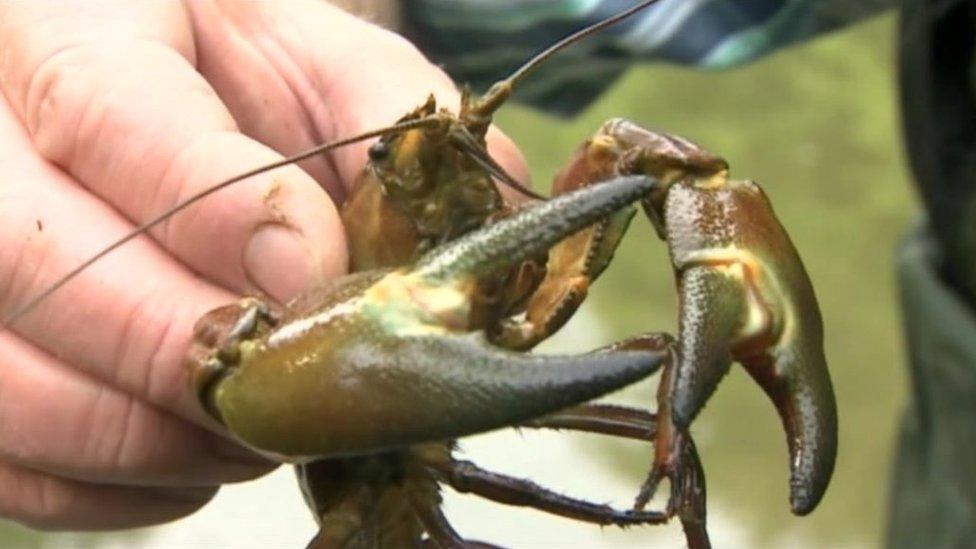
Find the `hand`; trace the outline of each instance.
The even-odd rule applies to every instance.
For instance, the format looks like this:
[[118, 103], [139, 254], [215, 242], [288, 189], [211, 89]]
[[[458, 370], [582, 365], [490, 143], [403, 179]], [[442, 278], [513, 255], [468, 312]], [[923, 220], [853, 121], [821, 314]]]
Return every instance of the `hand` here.
[[[442, 104], [456, 109], [459, 97], [449, 79], [402, 39], [319, 1], [229, 2], [203, 0], [192, 2], [0, 2], [0, 183], [0, 313], [7, 314], [95, 252], [176, 202], [225, 178], [330, 139], [390, 124], [434, 91]], [[308, 286], [345, 272], [345, 241], [336, 208], [365, 161], [365, 143], [262, 175], [215, 194], [95, 264], [0, 336], [0, 515], [40, 528], [77, 529], [124, 528], [167, 521], [193, 512], [211, 498], [221, 483], [254, 478], [272, 466], [219, 434], [190, 393], [181, 364], [194, 321], [206, 311], [255, 290], [284, 301]], [[489, 139], [493, 154], [514, 176], [524, 178], [524, 167], [512, 144], [495, 131]]]

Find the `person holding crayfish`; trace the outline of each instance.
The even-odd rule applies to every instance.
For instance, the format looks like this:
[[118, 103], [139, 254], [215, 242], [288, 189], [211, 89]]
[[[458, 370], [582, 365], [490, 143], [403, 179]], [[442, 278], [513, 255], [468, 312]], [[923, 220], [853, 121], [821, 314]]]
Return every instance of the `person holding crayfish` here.
[[[184, 3], [0, 3], [0, 143], [0, 282], [0, 310], [5, 311], [153, 213], [212, 182], [319, 142], [388, 124], [432, 90], [443, 105], [459, 103], [451, 80], [406, 40], [322, 2], [235, 3], [204, 0]], [[222, 483], [254, 478], [272, 465], [220, 436], [186, 391], [181, 360], [193, 323], [202, 313], [251, 289], [284, 301], [309, 285], [345, 271], [345, 244], [336, 209], [365, 158], [365, 145], [349, 147], [261, 177], [265, 181], [227, 191], [202, 205], [196, 216], [180, 216], [151, 233], [156, 243], [136, 242], [101, 262], [0, 339], [0, 515], [42, 529], [112, 529], [158, 523], [191, 513], [207, 502]], [[975, 44], [971, 2], [944, 2], [934, 16], [929, 2], [914, 0], [903, 6], [902, 72], [910, 156], [933, 222], [905, 245], [902, 268], [917, 395], [951, 388], [950, 367], [973, 377], [972, 303], [976, 303], [975, 245], [967, 228], [974, 196], [971, 165], [973, 97], [968, 72]], [[637, 58], [723, 68], [877, 12], [888, 4], [824, 0], [697, 3], [668, 25], [653, 24], [673, 15], [682, 0], [664, 0], [635, 19], [552, 61], [519, 99], [565, 114], [580, 109]], [[472, 0], [405, 0], [402, 4], [345, 0], [347, 7], [365, 9], [411, 38], [459, 81], [487, 84], [554, 37], [620, 9], [620, 1], [552, 1], [525, 11], [524, 25], [512, 26], [522, 3], [506, 1], [504, 11]], [[973, 536], [976, 519], [960, 502], [976, 502], [976, 486], [968, 481], [976, 453], [962, 427], [975, 424], [976, 414], [964, 396], [950, 419], [923, 398], [916, 398], [906, 420], [889, 540], [892, 547], [949, 547]], [[524, 161], [510, 141], [495, 130], [489, 134], [489, 152], [515, 179], [526, 180]], [[585, 57], [587, 71], [568, 70]], [[951, 313], [954, 320], [927, 321]]]
[[[404, 39], [321, 2], [246, 3], [201, 1], [193, 2], [0, 2], [0, 182], [0, 307], [5, 313], [95, 250], [170, 203], [252, 165], [263, 164], [319, 142], [388, 124], [432, 91], [446, 104], [458, 104], [459, 96], [450, 79]], [[367, 156], [364, 144], [276, 171], [205, 202], [198, 216], [179, 216], [152, 234], [154, 240], [125, 245], [0, 337], [0, 515], [40, 529], [113, 529], [160, 523], [194, 512], [213, 496], [221, 484], [253, 478], [270, 470], [273, 465], [219, 435], [186, 388], [182, 361], [194, 322], [205, 312], [243, 292], [258, 291], [285, 301], [307, 286], [340, 275], [346, 268], [346, 246], [336, 208]], [[525, 179], [524, 163], [512, 143], [498, 132], [491, 132], [490, 152], [513, 175]]]

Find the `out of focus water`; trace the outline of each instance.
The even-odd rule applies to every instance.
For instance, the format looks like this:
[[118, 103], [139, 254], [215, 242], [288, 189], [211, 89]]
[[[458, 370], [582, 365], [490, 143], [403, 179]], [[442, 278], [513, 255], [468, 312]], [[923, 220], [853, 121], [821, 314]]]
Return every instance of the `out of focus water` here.
[[[717, 547], [870, 547], [878, 545], [884, 514], [891, 449], [904, 392], [903, 355], [893, 277], [893, 250], [915, 213], [902, 156], [893, 94], [892, 49], [893, 18], [883, 18], [735, 71], [702, 73], [658, 66], [635, 69], [590, 110], [571, 122], [561, 122], [524, 109], [508, 108], [498, 120], [523, 147], [541, 188], [576, 145], [605, 119], [618, 116], [689, 137], [730, 160], [734, 176], [755, 179], [763, 185], [802, 254], [818, 292], [826, 323], [827, 351], [839, 400], [841, 427], [840, 453], [833, 484], [818, 511], [803, 519], [790, 516], [787, 503], [787, 461], [784, 437], [771, 404], [741, 370], [734, 370], [693, 428], [708, 474], [710, 520]], [[165, 526], [116, 535], [37, 534], [0, 521], [0, 547], [238, 547], [242, 548], [301, 547], [312, 534], [311, 522], [286, 468], [260, 481], [226, 488], [214, 503], [193, 517]], [[649, 459], [647, 447], [592, 437], [505, 432], [464, 440], [465, 457], [577, 493], [627, 506], [642, 478]], [[675, 329], [675, 299], [665, 249], [642, 223], [636, 223], [617, 260], [593, 290], [589, 306], [545, 351], [583, 350], [639, 331]], [[448, 493], [448, 512], [465, 535], [520, 547], [570, 547], [683, 546], [678, 528], [615, 530], [584, 527], [532, 512], [506, 509]], [[649, 381], [613, 398], [618, 401], [649, 405], [655, 388]]]

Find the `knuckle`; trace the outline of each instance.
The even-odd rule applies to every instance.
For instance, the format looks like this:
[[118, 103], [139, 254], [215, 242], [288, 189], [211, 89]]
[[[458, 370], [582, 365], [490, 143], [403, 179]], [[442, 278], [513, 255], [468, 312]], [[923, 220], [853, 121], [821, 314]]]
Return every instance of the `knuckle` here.
[[93, 414], [89, 435], [83, 442], [87, 447], [83, 455], [89, 455], [96, 468], [112, 478], [137, 482], [165, 483], [179, 480], [182, 469], [188, 464], [181, 460], [168, 458], [181, 455], [182, 447], [187, 441], [175, 435], [167, 417], [129, 395], [114, 393], [112, 398], [104, 399]]
[[29, 80], [27, 87], [25, 111], [25, 122], [39, 152], [51, 161], [62, 162], [73, 154], [75, 140], [71, 137], [77, 133], [79, 124], [92, 98], [97, 75], [85, 68], [97, 54], [95, 47], [84, 45], [70, 45], [53, 51], [39, 63]]
[[92, 404], [88, 425], [88, 436], [81, 439], [85, 449], [81, 454], [103, 469], [124, 475], [132, 470], [135, 466], [130, 442], [133, 438], [134, 413], [136, 408], [134, 398], [127, 395], [121, 395], [103, 389]]
[[[164, 43], [153, 39], [131, 38], [112, 43], [86, 43], [57, 50], [42, 61], [30, 78], [27, 88], [25, 111], [26, 124], [36, 148], [45, 158], [67, 167], [86, 185], [109, 189], [120, 178], [127, 179], [134, 167], [164, 166], [166, 162], [146, 162], [160, 153], [137, 141], [127, 147], [118, 147], [118, 139], [128, 135], [141, 135], [169, 142], [184, 141], [192, 137], [199, 125], [212, 125], [232, 129], [235, 123], [219, 106], [220, 100], [204, 79], [189, 68], [186, 59]], [[186, 118], [166, 116], [166, 109], [178, 104], [187, 105], [191, 111]], [[151, 173], [140, 176], [150, 180], [159, 175]], [[94, 173], [104, 174], [101, 178], [86, 177]]]

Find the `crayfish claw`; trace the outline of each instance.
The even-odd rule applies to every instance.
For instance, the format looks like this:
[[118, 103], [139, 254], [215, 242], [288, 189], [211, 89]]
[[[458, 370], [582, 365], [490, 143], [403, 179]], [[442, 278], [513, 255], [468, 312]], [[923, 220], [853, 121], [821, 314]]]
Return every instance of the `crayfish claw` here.
[[787, 346], [776, 354], [775, 360], [744, 361], [743, 365], [772, 400], [780, 416], [786, 433], [790, 458], [790, 501], [792, 512], [797, 515], [805, 515], [812, 511], [823, 497], [833, 472], [837, 450], [837, 409], [834, 395], [821, 349], [815, 347], [799, 349]]
[[654, 373], [666, 359], [666, 354], [649, 351], [625, 351], [573, 356], [529, 355], [494, 347], [479, 333], [461, 335], [416, 336], [377, 343], [364, 341], [351, 346], [344, 354], [351, 371], [364, 376], [362, 400], [351, 412], [376, 411], [375, 421], [364, 421], [356, 431], [357, 438], [367, 436], [361, 425], [373, 425], [375, 439], [369, 446], [381, 447], [461, 436], [510, 425], [583, 402], [625, 386]]
[[[316, 386], [324, 397], [300, 406], [286, 398], [274, 400], [272, 410], [249, 406], [223, 406], [221, 417], [247, 444], [288, 456], [354, 455], [472, 434], [511, 425], [601, 396], [653, 374], [666, 359], [666, 354], [649, 351], [622, 351], [573, 356], [528, 355], [491, 346], [482, 333], [384, 336], [372, 331], [371, 337], [345, 341], [329, 349], [333, 368], [320, 370], [304, 367], [300, 357], [289, 365], [290, 377], [278, 379], [296, 387]], [[220, 388], [217, 399], [226, 398], [241, 380], [231, 375]], [[298, 425], [316, 436], [292, 437], [281, 425]], [[269, 416], [278, 418], [273, 422], [254, 420]]]
[[815, 508], [825, 492], [833, 470], [837, 446], [837, 417], [836, 404], [824, 354], [821, 316], [807, 276], [784, 232], [775, 254], [766, 250], [727, 246], [702, 249], [678, 255], [680, 307], [677, 364], [666, 395], [675, 429], [686, 431], [734, 361], [741, 363], [774, 403], [784, 425], [790, 458], [790, 504], [795, 515], [807, 514]]
[[419, 259], [412, 271], [418, 275], [435, 282], [490, 275], [512, 267], [525, 260], [546, 252], [554, 245], [576, 232], [626, 207], [639, 199], [654, 187], [656, 181], [646, 176], [624, 176], [526, 207], [513, 216], [501, 220], [481, 230], [470, 233], [433, 250]]
[[742, 328], [747, 304], [741, 284], [722, 270], [712, 266], [694, 266], [683, 272], [679, 280], [680, 298], [679, 335], [677, 353], [677, 362], [668, 393], [671, 417], [677, 429], [685, 432], [729, 370], [733, 361], [732, 346]]

